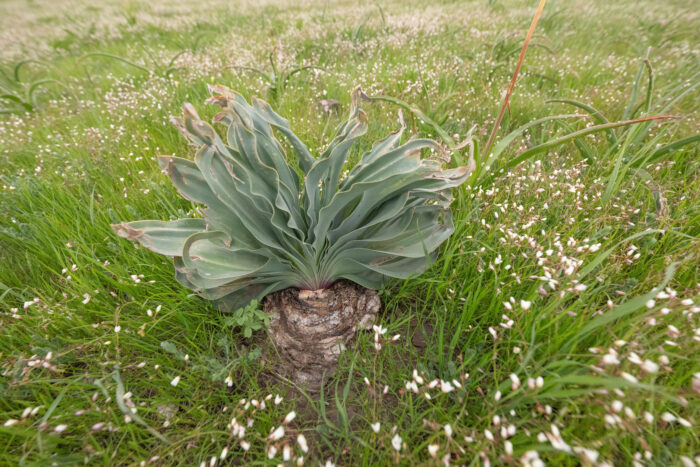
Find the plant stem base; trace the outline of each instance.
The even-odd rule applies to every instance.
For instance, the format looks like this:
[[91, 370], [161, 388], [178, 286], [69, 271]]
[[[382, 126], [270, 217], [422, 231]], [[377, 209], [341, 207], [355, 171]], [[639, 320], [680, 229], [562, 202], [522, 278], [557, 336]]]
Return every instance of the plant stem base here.
[[309, 391], [316, 392], [320, 390], [323, 384], [336, 370], [340, 354], [349, 344], [358, 329], [370, 329], [382, 304], [375, 291], [362, 287], [352, 282], [343, 280], [335, 283], [329, 288], [310, 291], [290, 288], [270, 294], [264, 301], [264, 311], [272, 314], [270, 321], [270, 334], [279, 354], [280, 358], [277, 370], [283, 376]]

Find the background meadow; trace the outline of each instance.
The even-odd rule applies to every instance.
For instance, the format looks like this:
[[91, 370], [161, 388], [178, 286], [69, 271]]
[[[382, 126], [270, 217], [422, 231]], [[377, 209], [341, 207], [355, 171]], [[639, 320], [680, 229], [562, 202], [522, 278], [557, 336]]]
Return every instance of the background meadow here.
[[[208, 84], [221, 83], [244, 94], [265, 97], [317, 156], [347, 112], [351, 90], [359, 84], [368, 96], [390, 96], [403, 102], [376, 101], [364, 105], [371, 123], [351, 162], [397, 126], [399, 107], [420, 136], [445, 136], [462, 142], [470, 131], [485, 146], [537, 4], [533, 1], [298, 2], [150, 1], [5, 0], [0, 7], [0, 465], [275, 465], [279, 464], [402, 465], [700, 465], [700, 325], [700, 193], [698, 136], [700, 16], [692, 1], [548, 1], [530, 47], [495, 146], [501, 155], [477, 181], [454, 191], [455, 232], [426, 274], [382, 288], [381, 329], [361, 334], [321, 396], [308, 396], [275, 378], [259, 351], [266, 345], [264, 330], [245, 336], [261, 319], [232, 320], [176, 283], [170, 261], [115, 236], [108, 224], [132, 219], [171, 219], [196, 215], [194, 205], [180, 197], [154, 158], [164, 153], [192, 158], [192, 150], [168, 120], [188, 101], [209, 118], [215, 111], [203, 105]], [[601, 124], [657, 114], [674, 118], [615, 128], [556, 145], [559, 136]], [[547, 150], [513, 165], [516, 155], [547, 142]], [[545, 118], [505, 141], [511, 130]]]

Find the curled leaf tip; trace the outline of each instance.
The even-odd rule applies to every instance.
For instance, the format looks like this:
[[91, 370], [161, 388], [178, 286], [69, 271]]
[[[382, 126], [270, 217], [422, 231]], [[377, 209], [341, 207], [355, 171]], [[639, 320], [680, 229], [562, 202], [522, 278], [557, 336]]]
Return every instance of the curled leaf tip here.
[[190, 103], [186, 103], [183, 105], [183, 109], [185, 118], [190, 117], [188, 118], [192, 118], [196, 120], [200, 120], [200, 118], [196, 110], [192, 104]]
[[357, 86], [351, 93], [351, 102], [354, 107], [358, 107], [361, 100], [366, 102], [370, 102], [371, 100], [362, 90], [361, 86]]
[[143, 230], [137, 229], [132, 228], [128, 223], [124, 222], [117, 224], [110, 224], [111, 227], [118, 236], [125, 238], [132, 241], [137, 241], [144, 234]]

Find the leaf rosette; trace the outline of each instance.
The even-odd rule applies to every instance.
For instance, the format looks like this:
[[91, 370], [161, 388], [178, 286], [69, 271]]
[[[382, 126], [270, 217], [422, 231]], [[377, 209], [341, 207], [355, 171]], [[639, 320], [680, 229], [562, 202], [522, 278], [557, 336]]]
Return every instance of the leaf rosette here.
[[[290, 287], [312, 290], [326, 288], [342, 278], [376, 290], [389, 277], [404, 279], [423, 272], [435, 258], [439, 245], [453, 233], [451, 189], [467, 180], [469, 167], [442, 169], [448, 151], [433, 139], [411, 138], [401, 143], [405, 126], [374, 144], [341, 179], [351, 147], [367, 132], [368, 116], [359, 106], [364, 95], [358, 87], [352, 94], [349, 116], [325, 151], [315, 159], [305, 144], [291, 131], [289, 122], [273, 111], [269, 104], [255, 97], [249, 104], [244, 97], [222, 86], [212, 86], [208, 103], [223, 108], [212, 120], [224, 126], [223, 136], [201, 119], [191, 104], [185, 104], [183, 116], [171, 119], [178, 129], [198, 148], [193, 160], [169, 156], [159, 156], [159, 163], [180, 193], [191, 202], [203, 205], [202, 217], [169, 221], [145, 220], [112, 225], [117, 234], [161, 254], [173, 257], [177, 281], [227, 310], [240, 307], [270, 293]], [[288, 158], [276, 134], [284, 136], [296, 157]], [[289, 159], [297, 160], [296, 168]]]

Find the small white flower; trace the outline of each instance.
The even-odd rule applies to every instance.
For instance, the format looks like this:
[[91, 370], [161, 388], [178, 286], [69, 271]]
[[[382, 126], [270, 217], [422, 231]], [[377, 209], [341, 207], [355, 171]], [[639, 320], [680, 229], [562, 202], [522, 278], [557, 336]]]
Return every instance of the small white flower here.
[[520, 382], [519, 378], [515, 373], [511, 373], [509, 376], [512, 382], [511, 388], [513, 389], [511, 390], [517, 390], [520, 386], [521, 383]]
[[646, 306], [649, 310], [650, 309], [654, 307], [656, 303], [654, 299], [651, 299], [646, 302]]
[[391, 439], [392, 446], [396, 451], [400, 451], [402, 447], [402, 438], [397, 434]]
[[283, 421], [284, 424], [290, 423], [292, 421], [296, 418], [296, 414], [293, 410], [286, 415], [286, 416]]
[[531, 306], [531, 301], [521, 300], [520, 304], [522, 309], [525, 311], [529, 310]]
[[269, 459], [271, 459], [275, 457], [277, 453], [277, 448], [273, 445], [272, 445], [268, 447], [268, 449], [267, 454]]
[[275, 430], [273, 431], [269, 437], [272, 441], [276, 441], [280, 439], [284, 436], [285, 432], [284, 427], [280, 426]]
[[607, 353], [609, 354], [604, 355], [602, 359], [603, 364], [608, 365], [618, 365], [620, 362], [618, 358], [615, 354]]
[[668, 423], [670, 423], [674, 421], [676, 421], [676, 417], [672, 414], [668, 412], [664, 412], [661, 417], [661, 419]]
[[640, 365], [643, 363], [640, 357], [634, 352], [630, 352], [628, 359], [629, 361], [635, 364]]
[[454, 388], [452, 384], [450, 382], [446, 381], [441, 381], [441, 388], [442, 392], [447, 393], [448, 393], [454, 390]]
[[376, 433], [379, 433], [381, 425], [380, 426], [380, 422], [378, 422], [371, 424], [371, 426], [372, 430]]
[[300, 434], [297, 438], [297, 442], [303, 452], [306, 453], [308, 452], [308, 446], [307, 441], [304, 435]]
[[240, 445], [243, 450], [247, 452], [250, 448], [250, 443], [244, 440], [240, 442]]
[[416, 369], [414, 369], [413, 372], [413, 376], [414, 382], [415, 380], [417, 384], [423, 384], [424, 382], [423, 378], [419, 375]]
[[283, 400], [283, 397], [276, 395], [274, 401], [275, 405], [279, 405]]
[[693, 390], [697, 393], [700, 393], [700, 372], [696, 372], [698, 373], [694, 373], [692, 380], [692, 386]]
[[170, 383], [173, 387], [176, 387], [180, 381], [181, 377], [180, 376], [176, 376]]
[[659, 365], [651, 360], [647, 359], [648, 360], [645, 360], [641, 366], [643, 370], [647, 372], [648, 373], [657, 373], [659, 369]]
[[19, 421], [15, 419], [9, 419], [2, 425], [5, 427], [10, 427], [18, 423]]
[[62, 424], [55, 426], [54, 430], [56, 433], [60, 433], [64, 431], [67, 427], [67, 425], [63, 424]]
[[115, 325], [114, 331], [115, 333], [119, 333], [121, 330], [121, 326], [117, 325], [116, 327]]
[[622, 372], [621, 375], [623, 378], [633, 383], [637, 383], [638, 382], [637, 378], [630, 374], [626, 372]]
[[439, 447], [437, 444], [431, 444], [429, 445], [428, 446], [428, 450], [431, 457], [435, 458]]

